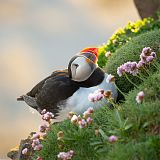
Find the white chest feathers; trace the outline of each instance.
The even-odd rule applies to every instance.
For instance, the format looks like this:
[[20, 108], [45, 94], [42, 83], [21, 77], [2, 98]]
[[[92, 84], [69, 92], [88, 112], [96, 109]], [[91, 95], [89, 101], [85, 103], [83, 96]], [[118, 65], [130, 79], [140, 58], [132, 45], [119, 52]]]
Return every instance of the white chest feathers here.
[[88, 109], [89, 107], [98, 108], [102, 107], [104, 103], [106, 104], [108, 103], [107, 100], [103, 99], [104, 100], [94, 103], [89, 101], [88, 99], [88, 95], [96, 90], [101, 89], [106, 90], [104, 91], [111, 90], [112, 92], [112, 96], [116, 101], [117, 95], [117, 91], [114, 84], [112, 83], [108, 83], [107, 84], [106, 79], [108, 75], [109, 74], [105, 74], [105, 77], [101, 84], [98, 85], [93, 87], [87, 88], [82, 87], [77, 90], [71, 97], [66, 100], [66, 104], [64, 108], [62, 106], [62, 110], [60, 111], [60, 115], [65, 117], [67, 116], [68, 112], [72, 111], [78, 114], [82, 113]]

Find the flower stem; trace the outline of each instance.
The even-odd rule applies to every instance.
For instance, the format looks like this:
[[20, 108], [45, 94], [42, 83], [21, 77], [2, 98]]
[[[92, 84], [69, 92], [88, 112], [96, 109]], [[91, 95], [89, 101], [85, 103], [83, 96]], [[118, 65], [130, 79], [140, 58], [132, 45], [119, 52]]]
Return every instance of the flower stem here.
[[125, 74], [125, 75], [128, 81], [132, 84], [137, 88], [139, 87], [135, 84], [135, 83], [131, 81], [126, 73]]
[[140, 79], [142, 81], [144, 81], [143, 77], [142, 79], [141, 76], [137, 75], [136, 75], [136, 77]]
[[124, 94], [114, 82], [114, 84], [115, 86], [118, 91], [125, 97], [125, 92]]

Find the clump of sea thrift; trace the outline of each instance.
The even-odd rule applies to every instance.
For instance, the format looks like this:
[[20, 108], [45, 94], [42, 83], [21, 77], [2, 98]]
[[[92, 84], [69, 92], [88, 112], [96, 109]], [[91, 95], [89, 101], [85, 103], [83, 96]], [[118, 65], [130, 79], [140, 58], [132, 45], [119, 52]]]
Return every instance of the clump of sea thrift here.
[[83, 114], [83, 119], [79, 114], [78, 116], [75, 114], [73, 115], [71, 119], [71, 123], [76, 124], [74, 125], [80, 126], [78, 127], [82, 129], [83, 128], [84, 128], [93, 123], [93, 119], [91, 118], [91, 114], [92, 115], [94, 111], [92, 107], [88, 108]]
[[131, 61], [127, 62], [123, 64], [119, 67], [117, 69], [117, 73], [120, 77], [126, 73], [132, 74], [134, 76], [138, 74], [138, 70], [137, 63], [135, 62], [129, 62]]
[[123, 64], [117, 68], [117, 73], [120, 77], [126, 73], [133, 74], [131, 75], [135, 76], [139, 73], [139, 69], [140, 69], [153, 62], [156, 57], [157, 57], [155, 51], [154, 53], [150, 47], [144, 47], [141, 54], [140, 55], [140, 60], [137, 64], [137, 62], [130, 62], [130, 61]]
[[49, 129], [47, 128], [49, 128], [47, 124], [43, 124], [39, 126], [39, 132], [44, 133]]
[[[43, 149], [43, 145], [41, 144], [42, 138], [44, 138], [49, 130], [50, 128], [51, 123], [51, 119], [55, 118], [54, 117], [54, 116], [51, 112], [47, 112], [47, 110], [45, 109], [41, 112], [42, 118], [47, 124], [43, 124], [39, 126], [38, 131], [39, 129], [39, 133], [36, 133], [32, 135], [31, 140], [32, 140], [31, 143], [32, 143], [31, 146], [31, 150], [28, 149], [29, 148], [26, 148], [22, 150], [22, 154], [27, 155], [32, 152], [32, 150], [37, 151], [39, 151]], [[37, 160], [43, 160], [43, 158], [41, 157], [37, 157]]]
[[67, 152], [61, 152], [57, 155], [58, 159], [63, 160], [71, 160], [74, 155], [74, 151], [72, 150], [71, 150]]
[[144, 100], [144, 96], [145, 96], [143, 91], [141, 91], [137, 94], [136, 99], [137, 103], [142, 103]]
[[[42, 119], [48, 122], [50, 122], [52, 118], [53, 120], [54, 116], [53, 113], [49, 112], [45, 112], [44, 110], [40, 113], [43, 113], [45, 114], [42, 114]], [[43, 111], [44, 111], [44, 112], [43, 112]]]
[[88, 99], [90, 102], [95, 102], [100, 101], [103, 97], [104, 99], [104, 94], [103, 96], [104, 92], [104, 90], [103, 89], [99, 89], [95, 91], [94, 92], [89, 94]]
[[157, 57], [155, 51], [154, 53], [150, 47], [145, 47], [144, 49], [143, 47], [142, 53], [140, 55], [140, 61], [138, 62], [138, 66], [139, 68], [143, 67], [148, 64], [150, 63]]

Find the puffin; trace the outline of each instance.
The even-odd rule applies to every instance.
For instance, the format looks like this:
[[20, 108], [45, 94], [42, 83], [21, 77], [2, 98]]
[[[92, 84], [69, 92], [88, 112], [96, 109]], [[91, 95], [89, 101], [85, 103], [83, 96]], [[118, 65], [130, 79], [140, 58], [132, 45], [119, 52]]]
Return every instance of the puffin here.
[[[101, 108], [102, 104], [95, 103], [88, 101], [88, 95], [96, 90], [100, 89], [107, 90], [111, 90], [113, 99], [116, 100], [117, 96], [117, 91], [115, 85], [106, 81], [108, 74], [103, 71], [97, 64], [98, 58], [98, 48], [94, 47], [90, 47], [84, 49], [70, 59], [67, 69], [54, 71], [53, 73], [41, 81], [36, 85], [27, 93], [17, 98], [17, 101], [24, 101], [26, 104], [35, 109], [40, 113], [44, 109], [54, 114], [55, 119], [58, 119], [59, 122], [65, 119], [70, 111], [80, 114], [87, 110], [90, 107], [97, 108]], [[102, 99], [105, 104], [110, 103], [106, 99]]]

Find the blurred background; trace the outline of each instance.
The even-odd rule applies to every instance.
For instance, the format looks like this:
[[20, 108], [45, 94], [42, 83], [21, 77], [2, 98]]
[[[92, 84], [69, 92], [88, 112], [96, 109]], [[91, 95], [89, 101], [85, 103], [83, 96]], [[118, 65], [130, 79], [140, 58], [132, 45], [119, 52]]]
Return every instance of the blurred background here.
[[54, 70], [66, 68], [70, 58], [83, 48], [90, 46], [97, 46], [107, 41], [107, 40], [117, 28], [122, 27], [130, 20], [133, 21], [140, 19], [132, 0], [84, 0], [33, 0], [0, 0], [0, 159], [6, 159], [6, 153], [12, 148], [19, 144], [20, 140], [27, 137], [31, 131], [37, 131], [38, 126], [41, 122], [41, 117], [36, 112], [32, 113], [28, 106], [21, 102], [16, 101], [17, 97], [27, 92], [38, 82], [50, 74]]

